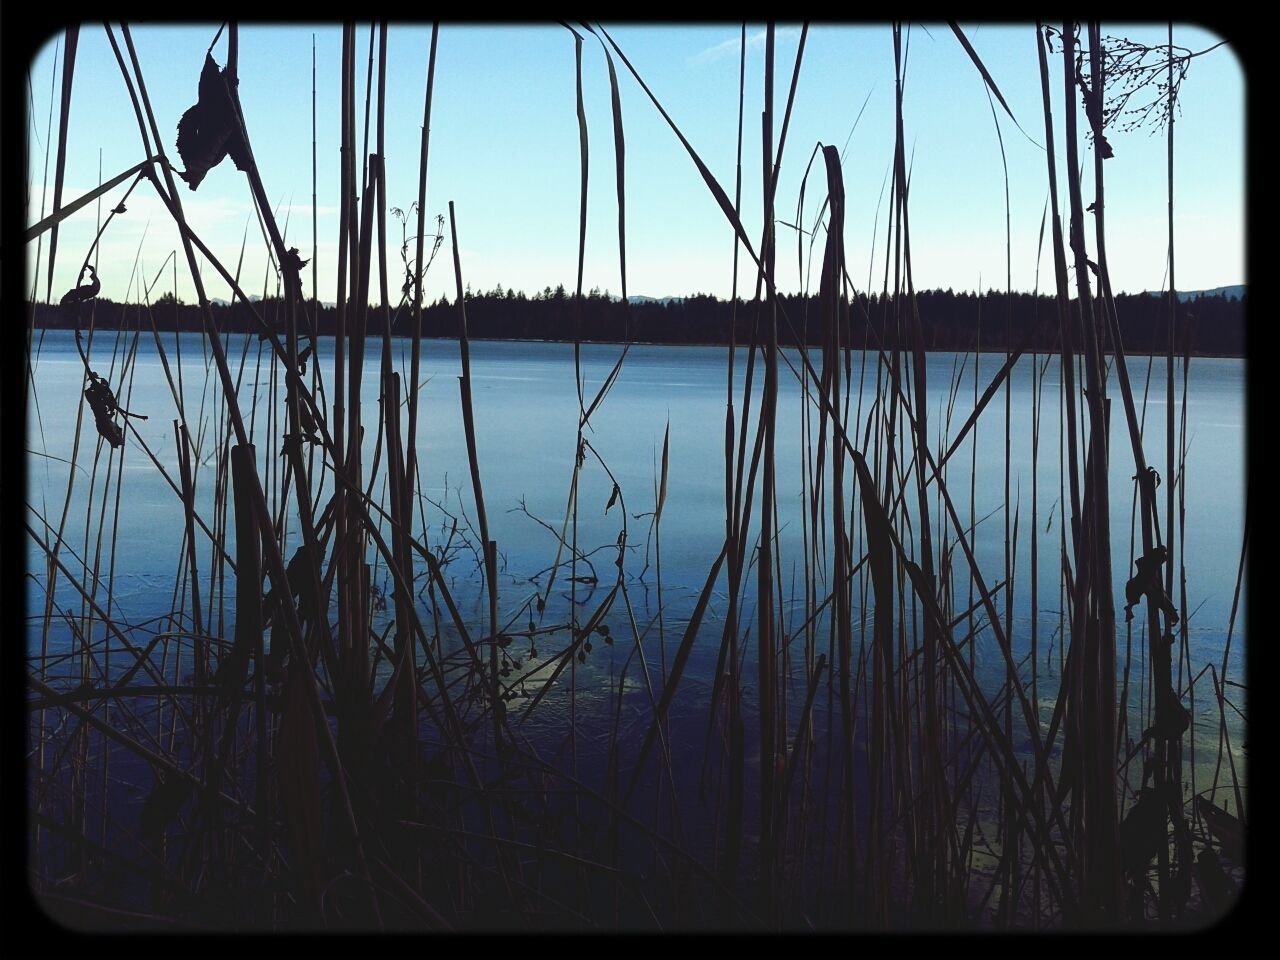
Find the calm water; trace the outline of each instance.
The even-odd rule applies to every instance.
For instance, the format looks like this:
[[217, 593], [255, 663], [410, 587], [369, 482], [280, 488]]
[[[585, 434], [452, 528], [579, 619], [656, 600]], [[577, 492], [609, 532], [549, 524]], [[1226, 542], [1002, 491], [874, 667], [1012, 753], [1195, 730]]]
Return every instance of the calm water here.
[[[616, 602], [606, 622], [627, 643], [603, 646], [575, 673], [579, 710], [605, 704], [639, 633], [655, 694], [724, 536], [725, 348], [638, 346], [630, 350], [612, 391], [593, 415], [588, 439], [621, 488], [620, 503], [607, 510], [614, 481], [590, 454], [580, 479], [578, 541], [603, 586], [571, 585], [564, 566], [539, 625], [564, 623], [573, 602], [587, 618], [612, 584], [625, 506], [630, 613]], [[70, 334], [50, 331], [35, 350], [33, 403], [29, 406], [29, 504], [55, 528], [62, 514], [78, 413], [85, 411], [75, 483], [66, 519], [63, 560], [79, 575], [83, 556], [96, 571], [99, 601], [114, 587], [113, 615], [143, 644], [158, 628], [155, 618], [176, 608], [174, 573], [183, 567], [183, 515], [178, 497], [133, 437], [120, 458], [93, 458], [97, 439], [87, 407], [79, 402], [83, 370]], [[471, 353], [480, 468], [491, 534], [500, 547], [502, 620], [514, 631], [526, 628], [534, 599], [546, 589], [569, 494], [577, 413], [572, 344], [477, 342]], [[1222, 659], [1243, 534], [1245, 423], [1244, 361], [1198, 358], [1192, 362], [1186, 405], [1187, 439], [1185, 541], [1191, 670]], [[456, 343], [425, 343], [418, 445], [428, 544], [448, 546], [451, 589], [476, 635], [486, 633], [487, 613], [471, 525], [475, 516], [460, 409]], [[948, 464], [948, 488], [963, 522], [969, 523], [972, 462], [976, 556], [989, 587], [1004, 579], [1004, 393], [1000, 392]], [[1059, 370], [1053, 360], [1044, 369], [1035, 522], [1039, 543], [1039, 674], [1052, 676], [1061, 647], [1060, 529], [1065, 482], [1059, 475]], [[790, 632], [804, 621], [800, 385], [782, 364], [777, 455], [783, 613]], [[1020, 660], [1029, 653], [1032, 613], [1030, 591], [1032, 360], [1024, 357], [1011, 381], [1010, 525], [1017, 524], [1012, 644]], [[220, 396], [201, 336], [164, 337], [171, 375], [198, 444], [195, 484], [200, 515], [213, 527]], [[137, 339], [136, 359], [122, 388], [119, 373], [109, 374], [123, 405], [150, 418], [134, 422], [151, 453], [177, 483], [174, 399], [152, 335]], [[231, 337], [226, 346], [273, 504], [279, 488], [281, 459], [265, 456], [283, 394], [256, 339]], [[1130, 572], [1133, 463], [1118, 396], [1112, 415], [1112, 541], [1117, 603]], [[727, 600], [722, 572], [681, 687], [676, 710], [703, 729]], [[953, 433], [974, 406], [973, 358], [930, 353], [926, 364], [931, 431], [940, 438], [954, 388]], [[230, 637], [233, 591], [217, 592], [209, 581], [213, 555], [208, 537], [196, 531], [205, 626]], [[1155, 361], [1146, 406], [1146, 457], [1165, 474], [1163, 360]], [[44, 639], [38, 624], [45, 605], [43, 554], [30, 547], [28, 650], [37, 653]], [[376, 453], [378, 354], [374, 348], [366, 364], [363, 388], [366, 470]], [[974, 642], [978, 678], [993, 692], [1005, 678], [1003, 662], [991, 629], [980, 629]], [[661, 608], [652, 524], [664, 431], [670, 423], [668, 491], [661, 528]], [[588, 403], [621, 354], [615, 345], [581, 348]], [[875, 395], [875, 359], [855, 357], [851, 410], [865, 418]], [[1146, 663], [1145, 608], [1139, 608], [1128, 633], [1118, 606], [1120, 651], [1133, 646], [1135, 684]], [[120, 368], [128, 340], [111, 332], [93, 344], [92, 364], [101, 375]], [[525, 726], [552, 734], [566, 719], [550, 696]], [[1244, 617], [1236, 617], [1229, 674], [1243, 683]], [[82, 597], [62, 579], [54, 595], [60, 609], [78, 616]], [[68, 648], [72, 630], [57, 614], [47, 636], [51, 652]], [[643, 715], [649, 696], [633, 663], [625, 681]], [[986, 354], [976, 375], [980, 394], [1003, 360]], [[1140, 404], [1148, 373], [1145, 357], [1129, 368]], [[1217, 710], [1198, 712], [1197, 728], [1216, 739]], [[564, 632], [543, 640], [539, 663], [566, 645]], [[332, 375], [332, 340], [320, 345], [321, 369]], [[957, 611], [967, 603], [968, 578], [956, 576]], [[735, 404], [739, 406], [746, 358], [738, 352]], [[742, 623], [754, 621], [754, 586], [749, 588]], [[390, 597], [391, 579], [378, 568], [374, 579]], [[407, 344], [397, 343], [398, 360], [408, 376]], [[936, 526], [944, 512], [935, 495], [929, 507]], [[286, 556], [301, 542], [293, 521]], [[742, 674], [753, 701], [754, 666]], [[441, 638], [457, 642], [444, 615]], [[1055, 688], [1040, 686], [1048, 711]], [[105, 503], [108, 522], [99, 540], [98, 524]], [[113, 480], [104, 501], [103, 478], [109, 468]], [[825, 649], [827, 626], [820, 620], [819, 647]], [[374, 617], [379, 631], [392, 611]], [[37, 517], [30, 524], [53, 540]]]
[[[582, 621], [600, 604], [612, 583], [625, 507], [628, 604], [616, 602], [606, 621], [618, 643], [597, 645], [585, 665], [574, 664], [575, 764], [603, 771], [614, 719], [631, 756], [649, 725], [652, 704], [724, 535], [725, 348], [638, 346], [631, 349], [611, 392], [593, 415], [588, 440], [613, 477], [588, 453], [580, 482], [578, 540], [604, 586], [570, 585], [563, 568], [539, 625], [564, 623], [575, 601]], [[87, 583], [81, 557], [96, 571], [99, 603], [113, 590], [112, 616], [139, 646], [169, 625], [163, 615], [188, 602], [175, 592], [175, 571], [183, 569], [183, 512], [180, 500], [133, 437], [123, 453], [93, 461], [98, 436], [81, 397], [83, 370], [69, 333], [49, 332], [34, 349], [28, 440], [28, 521], [49, 540], [62, 517], [79, 413], [85, 414], [61, 557]], [[577, 411], [572, 344], [480, 343], [472, 345], [472, 371], [479, 458], [491, 535], [499, 543], [502, 621], [525, 630], [534, 598], [545, 593], [571, 482]], [[1222, 660], [1243, 536], [1245, 477], [1245, 368], [1241, 360], [1195, 359], [1191, 365], [1186, 405], [1185, 557], [1191, 672]], [[1031, 631], [1030, 532], [1034, 522], [1039, 539], [1038, 668], [1042, 723], [1051, 715], [1061, 640], [1060, 545], [1064, 480], [1059, 477], [1059, 370], [1054, 359], [1044, 369], [1036, 504], [1032, 506], [1032, 358], [1024, 358], [1011, 381], [1010, 525], [1017, 524], [1012, 641], [1025, 679]], [[471, 530], [474, 509], [459, 402], [457, 344], [424, 343], [418, 445], [427, 543], [449, 546], [448, 578], [474, 635], [486, 633], [487, 613]], [[948, 465], [947, 485], [963, 522], [977, 521], [972, 540], [987, 585], [1004, 580], [1004, 392], [999, 393]], [[152, 335], [137, 339], [136, 359], [120, 387], [122, 353], [134, 341], [111, 332], [93, 344], [92, 366], [110, 379], [124, 406], [150, 418], [135, 424], [148, 449], [176, 482], [175, 402]], [[778, 504], [784, 621], [795, 632], [804, 620], [801, 450], [802, 389], [783, 364], [778, 411]], [[201, 336], [164, 335], [171, 375], [198, 446], [196, 477], [198, 511], [213, 528], [221, 398]], [[672, 751], [674, 775], [692, 788], [699, 775], [728, 588], [722, 572], [669, 717], [686, 749]], [[232, 336], [227, 345], [246, 423], [253, 435], [270, 500], [279, 495], [281, 458], [266, 462], [283, 393], [257, 340]], [[926, 362], [930, 429], [943, 449], [974, 405], [973, 357], [932, 353]], [[1130, 572], [1133, 464], [1118, 395], [1112, 415], [1111, 517], [1117, 599]], [[570, 700], [564, 679], [518, 727], [530, 742], [555, 753], [564, 747]], [[204, 623], [216, 634], [232, 635], [233, 583], [220, 592], [209, 581], [213, 555], [208, 537], [196, 531]], [[1163, 360], [1155, 362], [1146, 404], [1147, 459], [1165, 474]], [[83, 599], [62, 577], [46, 642], [51, 656], [69, 650]], [[28, 653], [40, 654], [47, 577], [41, 550], [28, 548]], [[1197, 770], [1210, 777], [1219, 716], [1206, 675], [1197, 685]], [[1005, 667], [990, 628], [981, 628], [973, 645], [978, 677], [990, 695], [1002, 684]], [[619, 357], [621, 347], [589, 344], [581, 349], [586, 395], [590, 400]], [[670, 426], [669, 480], [661, 531], [661, 607], [652, 522], [664, 432]], [[851, 412], [861, 411], [859, 438], [876, 390], [875, 358], [854, 357]], [[365, 467], [374, 459], [378, 421], [378, 353], [365, 365]], [[1146, 670], [1145, 606], [1127, 630], [1118, 606], [1119, 650], [1132, 649], [1134, 685]], [[539, 639], [536, 661], [521, 637], [507, 652], [525, 663], [553, 663], [568, 641], [563, 631]], [[752, 731], [756, 675], [753, 631], [745, 650], [744, 719]], [[1232, 635], [1229, 675], [1244, 683], [1244, 614]], [[979, 394], [1002, 364], [1001, 356], [987, 355], [976, 374]], [[1138, 357], [1129, 368], [1141, 405], [1148, 361]], [[797, 663], [787, 696], [803, 698], [803, 668]], [[140, 804], [146, 793], [136, 785], [110, 803]], [[1240, 725], [1232, 715], [1233, 749], [1243, 779]], [[320, 369], [332, 375], [332, 340], [320, 346]], [[748, 741], [748, 791], [758, 766], [758, 747]], [[957, 611], [967, 603], [968, 579], [956, 574]], [[51, 661], [50, 673], [80, 674], [70, 659]], [[735, 404], [740, 406], [745, 356], [738, 352]], [[299, 544], [296, 522], [288, 517], [288, 557]], [[754, 624], [754, 579], [741, 623]], [[107, 671], [117, 676], [131, 658], [113, 655]], [[826, 651], [829, 626], [819, 620], [817, 651]], [[441, 643], [458, 643], [442, 613]], [[1142, 718], [1130, 707], [1130, 732], [1140, 736]], [[407, 344], [397, 344], [397, 362], [407, 371]], [[392, 592], [384, 569], [375, 569], [375, 582]], [[608, 508], [615, 478], [621, 489], [620, 503]], [[935, 494], [929, 506], [936, 525], [942, 511]], [[419, 595], [429, 619], [429, 598], [421, 578]], [[375, 615], [375, 630], [386, 626], [390, 610]], [[951, 428], [943, 426], [955, 391]]]

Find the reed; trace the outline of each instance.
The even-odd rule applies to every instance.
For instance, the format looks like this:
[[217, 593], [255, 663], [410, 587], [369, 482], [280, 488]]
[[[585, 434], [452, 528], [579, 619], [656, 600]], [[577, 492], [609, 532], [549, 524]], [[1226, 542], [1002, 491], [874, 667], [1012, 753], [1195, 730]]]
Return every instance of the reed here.
[[[317, 267], [317, 51], [312, 37], [312, 290], [274, 207], [239, 100], [237, 24], [222, 27], [227, 131], [270, 258], [262, 303], [246, 296], [240, 265], [231, 271], [188, 223], [129, 27], [104, 27], [135, 111], [144, 160], [66, 204], [61, 198], [78, 32], [66, 35], [53, 209], [26, 231], [51, 294], [59, 224], [116, 190], [152, 192], [181, 239], [112, 343], [96, 325], [93, 303], [79, 305], [82, 365], [106, 370], [124, 447], [91, 437], [78, 404], [63, 502], [27, 502], [24, 526], [44, 599], [28, 635], [30, 877], [47, 908], [100, 926], [355, 930], [742, 929], [1166, 928], [1225, 908], [1238, 881], [1248, 788], [1231, 747], [1238, 713], [1227, 668], [1242, 587], [1246, 534], [1222, 660], [1192, 671], [1186, 539], [1190, 327], [1180, 327], [1173, 270], [1173, 124], [1169, 124], [1169, 340], [1166, 352], [1166, 500], [1161, 518], [1107, 259], [1102, 98], [1108, 65], [1100, 24], [1036, 30], [1049, 192], [1035, 262], [1048, 232], [1054, 260], [1055, 307], [1016, 343], [1012, 324], [1013, 221], [1003, 123], [1020, 123], [963, 30], [949, 24], [984, 85], [1003, 165], [1007, 319], [994, 373], [981, 363], [984, 334], [938, 378], [913, 272], [908, 26], [894, 23], [893, 152], [872, 231], [866, 290], [851, 280], [846, 246], [853, 221], [845, 150], [814, 144], [790, 225], [780, 220], [780, 177], [810, 30], [801, 28], [781, 123], [776, 122], [777, 30], [764, 28], [759, 162], [743, 159], [749, 33], [741, 26], [735, 183], [728, 192], [614, 38], [599, 24], [571, 24], [579, 161], [573, 363], [576, 409], [563, 520], [519, 509], [555, 541], [550, 565], [526, 579], [500, 548], [493, 477], [523, 457], [487, 436], [481, 409], [484, 350], [471, 339], [455, 202], [448, 203], [454, 298], [449, 329], [432, 329], [424, 307], [429, 156], [438, 46], [450, 37], [434, 23], [427, 51], [414, 228], [401, 209], [406, 286], [393, 304], [388, 271], [390, 26], [370, 25], [363, 117], [358, 114], [357, 24], [343, 24], [336, 107], [341, 121], [333, 364], [321, 363]], [[689, 546], [668, 506], [682, 494], [678, 437], [668, 421], [653, 476], [653, 514], [642, 513], [603, 431], [628, 372], [629, 342], [608, 357], [591, 389], [584, 319], [589, 184], [588, 89], [601, 73], [610, 85], [622, 316], [629, 333], [625, 101], [632, 79], [682, 147], [733, 231], [731, 337], [726, 359], [722, 538], [699, 583], [664, 583], [663, 550]], [[1119, 390], [1135, 473], [1130, 552], [1169, 549], [1163, 591], [1172, 598], [1176, 525], [1181, 642], [1175, 678], [1171, 610], [1147, 594], [1147, 643], [1117, 648], [1108, 390]], [[149, 622], [130, 621], [116, 582], [130, 560], [121, 548], [132, 470], [150, 470], [182, 511], [168, 609]], [[455, 335], [459, 346], [458, 401], [470, 493], [432, 494], [422, 339]], [[155, 348], [172, 406], [173, 451], [132, 422], [140, 349]], [[152, 290], [183, 259], [198, 295], [201, 346], [164, 336]], [[205, 283], [224, 285], [259, 333], [256, 362], [218, 328]], [[1058, 473], [1041, 456], [1046, 379], [1055, 351], [1062, 392]], [[1214, 775], [1198, 774], [1181, 696], [1214, 725]], [[777, 226], [795, 228], [802, 301], [779, 292]], [[1089, 255], [1077, 98], [1082, 92], [1094, 150], [1092, 263]], [[998, 521], [980, 512], [980, 431], [1004, 498]], [[1014, 432], [1014, 377], [1030, 368], [1030, 434]], [[1030, 446], [1030, 534], [1025, 533], [1017, 452]], [[1053, 536], [1037, 503], [1044, 484], [1062, 489]], [[1057, 580], [1060, 657], [1040, 618]], [[647, 516], [654, 561], [653, 598], [634, 524]], [[43, 397], [33, 318], [28, 342], [31, 400]], [[745, 224], [742, 193], [759, 176], [761, 223]], [[1181, 446], [1174, 422], [1174, 352], [1182, 348]], [[617, 538], [597, 546], [599, 491]], [[397, 358], [397, 321], [409, 316], [409, 356]], [[86, 266], [117, 221], [101, 217]], [[738, 304], [738, 281], [755, 269], [754, 295]], [[603, 71], [583, 53], [588, 32], [603, 53]], [[788, 462], [787, 427], [801, 435], [799, 462]], [[1028, 584], [1020, 584], [1019, 536], [1030, 551]], [[1058, 347], [1041, 357], [1041, 328], [1057, 330]], [[816, 293], [808, 268], [821, 244]], [[786, 531], [797, 493], [799, 531]]]

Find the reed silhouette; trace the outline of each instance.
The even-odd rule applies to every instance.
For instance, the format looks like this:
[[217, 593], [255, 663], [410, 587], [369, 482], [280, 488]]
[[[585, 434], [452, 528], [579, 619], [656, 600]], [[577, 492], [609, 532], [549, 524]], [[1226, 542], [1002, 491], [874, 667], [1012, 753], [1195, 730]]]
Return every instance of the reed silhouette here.
[[[455, 298], [425, 305], [422, 280], [445, 236], [427, 253], [427, 181], [438, 25], [425, 55], [418, 198], [399, 219], [403, 278], [392, 301], [386, 159], [388, 24], [369, 26], [363, 112], [358, 110], [361, 28], [342, 26], [339, 228], [332, 312], [304, 293], [304, 261], [276, 217], [252, 149], [271, 130], [250, 127], [239, 100], [239, 25], [219, 27], [198, 75], [198, 101], [178, 120], [179, 177], [193, 192], [226, 156], [243, 175], [277, 271], [275, 297], [250, 298], [238, 271], [192, 229], [129, 26], [103, 25], [132, 103], [145, 160], [64, 208], [60, 159], [54, 212], [27, 231], [29, 242], [128, 179], [156, 195], [175, 225], [197, 302], [125, 305], [110, 323], [97, 275], [66, 295], [99, 442], [75, 429], [63, 507], [26, 504], [33, 575], [44, 601], [27, 632], [29, 881], [44, 909], [86, 928], [538, 930], [1170, 929], [1209, 922], [1229, 910], [1242, 885], [1247, 785], [1232, 753], [1228, 665], [1248, 533], [1221, 660], [1191, 676], [1185, 534], [1187, 369], [1196, 346], [1172, 285], [1157, 328], [1166, 357], [1167, 479], [1163, 520], [1145, 445], [1146, 401], [1130, 380], [1128, 302], [1110, 291], [1102, 162], [1119, 163], [1118, 120], [1133, 102], [1124, 78], [1165, 77], [1150, 114], [1172, 135], [1177, 84], [1196, 52], [1126, 45], [1091, 25], [1033, 26], [1042, 90], [1053, 294], [1014, 295], [1006, 169], [1006, 291], [972, 299], [974, 329], [935, 410], [925, 360], [940, 338], [913, 277], [905, 25], [893, 23], [895, 125], [879, 290], [854, 286], [847, 248], [845, 159], [834, 145], [814, 144], [797, 204], [793, 252], [778, 187], [796, 101], [809, 27], [779, 74], [775, 26], [765, 28], [760, 170], [762, 224], [745, 224], [741, 197], [748, 41], [741, 28], [737, 170], [732, 198], [606, 28], [570, 23], [580, 152], [577, 286], [539, 299], [574, 343], [572, 429], [564, 439], [564, 514], [536, 520], [553, 544], [549, 567], [516, 585], [491, 527], [484, 480], [544, 452], [496, 449], [474, 408], [471, 340], [518, 297], [467, 297], [460, 248], [467, 212], [447, 202]], [[662, 306], [717, 315], [728, 347], [724, 421], [706, 432], [724, 445], [724, 525], [700, 583], [664, 588], [662, 558], [685, 533], [664, 512], [680, 481], [667, 429], [648, 493], [611, 462], [598, 430], [649, 307], [628, 300], [626, 135], [621, 90], [638, 88], [675, 137], [724, 216], [734, 275], [731, 300]], [[139, 449], [183, 507], [170, 609], [146, 624], [124, 617], [116, 587], [118, 525]], [[609, 82], [621, 300], [583, 294], [590, 155], [584, 58], [600, 54]], [[456, 336], [467, 480], [439, 500], [424, 479], [423, 338]], [[152, 336], [174, 407], [173, 451], [152, 449], [126, 409], [142, 335]], [[1030, 660], [1023, 656], [1018, 551], [1029, 534], [1010, 478], [1021, 443], [1032, 451]], [[979, 430], [1004, 473], [999, 534], [975, 514]], [[198, 321], [207, 390], [196, 409], [183, 381], [182, 339], [159, 334]], [[949, 24], [987, 91], [996, 141], [1017, 118], [964, 31]], [[777, 290], [777, 256], [804, 256], [821, 241], [820, 275], [792, 296]], [[581, 350], [604, 315], [621, 334], [600, 381], [589, 386]], [[1058, 462], [1039, 445], [1045, 374], [1060, 369]], [[1031, 436], [1013, 435], [1011, 379], [1019, 362], [1033, 369]], [[1124, 625], [1117, 624], [1112, 550], [1132, 494]], [[1087, 248], [1080, 142], [1093, 141], [1094, 237]], [[1061, 490], [1054, 544], [1034, 505], [1040, 482]], [[1036, 567], [1042, 541], [1055, 553], [1056, 625]], [[58, 151], [64, 155], [77, 32], [68, 36]], [[799, 554], [780, 518], [799, 476]], [[1216, 756], [1212, 786], [1196, 782], [1196, 733]], [[28, 338], [59, 314], [32, 289]], [[1112, 486], [1110, 457], [1135, 461], [1134, 490]], [[994, 346], [1005, 354], [994, 376], [979, 375], [979, 353]], [[1116, 395], [1129, 445], [1107, 443]], [[1211, 683], [1219, 729], [1204, 740], [1210, 713], [1196, 689]], [[980, 564], [979, 538], [998, 537], [1000, 561]], [[1175, 423], [1174, 360], [1182, 362], [1182, 425]], [[89, 364], [113, 329], [112, 368]], [[985, 424], [1003, 386], [1003, 435]], [[792, 379], [802, 399], [795, 413], [778, 401]], [[232, 292], [227, 313], [209, 299], [214, 282]], [[395, 335], [411, 338], [408, 369], [392, 349]], [[49, 403], [33, 364], [29, 399]], [[700, 679], [693, 658], [704, 651], [717, 665]], [[787, 462], [788, 434], [799, 433], [799, 463]], [[598, 545], [589, 522], [616, 524]], [[82, 541], [67, 523], [85, 505]], [[225, 317], [251, 335], [232, 341]]]

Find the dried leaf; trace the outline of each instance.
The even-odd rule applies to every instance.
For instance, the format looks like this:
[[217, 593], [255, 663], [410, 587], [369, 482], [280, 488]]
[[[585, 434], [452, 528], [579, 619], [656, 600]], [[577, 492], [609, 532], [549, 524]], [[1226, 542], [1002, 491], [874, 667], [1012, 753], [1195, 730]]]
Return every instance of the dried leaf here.
[[297, 247], [291, 247], [281, 259], [281, 267], [288, 281], [295, 287], [300, 289], [301, 281], [301, 270], [311, 261], [302, 259]]
[[93, 266], [87, 265], [85, 269], [90, 273], [90, 283], [77, 286], [64, 294], [59, 304], [64, 306], [86, 301], [92, 299], [98, 295], [101, 286], [100, 281]]
[[198, 102], [184, 113], [178, 125], [177, 149], [187, 170], [178, 173], [194, 191], [210, 170], [229, 154], [238, 170], [247, 170], [248, 155], [225, 84], [225, 73], [208, 53], [198, 84]]
[[118, 406], [113, 393], [107, 383], [93, 371], [89, 371], [90, 383], [83, 393], [94, 415], [96, 427], [99, 433], [114, 449], [124, 445], [124, 435], [114, 419]]
[[670, 424], [668, 419], [664, 433], [664, 440], [661, 465], [660, 487], [655, 512], [655, 522], [660, 522], [667, 494], [668, 484], [669, 456], [669, 430]]

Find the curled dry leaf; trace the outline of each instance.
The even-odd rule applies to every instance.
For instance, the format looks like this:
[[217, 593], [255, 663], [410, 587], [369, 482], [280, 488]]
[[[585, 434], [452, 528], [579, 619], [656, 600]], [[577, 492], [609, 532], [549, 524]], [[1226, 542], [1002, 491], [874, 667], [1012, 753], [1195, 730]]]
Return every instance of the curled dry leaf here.
[[97, 296], [100, 291], [101, 285], [95, 269], [92, 265], [86, 265], [84, 269], [90, 274], [90, 282], [86, 284], [81, 284], [65, 293], [60, 301], [60, 305], [69, 305], [90, 300]]
[[92, 370], [87, 370], [89, 383], [84, 392], [85, 399], [89, 404], [94, 415], [96, 428], [101, 436], [108, 441], [114, 449], [124, 445], [124, 435], [114, 418], [117, 413], [127, 417], [134, 417], [138, 419], [148, 419], [145, 415], [130, 412], [120, 407], [107, 381]]
[[240, 132], [225, 82], [225, 73], [208, 53], [198, 84], [198, 102], [184, 113], [178, 125], [177, 149], [187, 170], [178, 172], [192, 190], [196, 189], [210, 169], [216, 166], [229, 154], [238, 170], [247, 170], [248, 152]]

